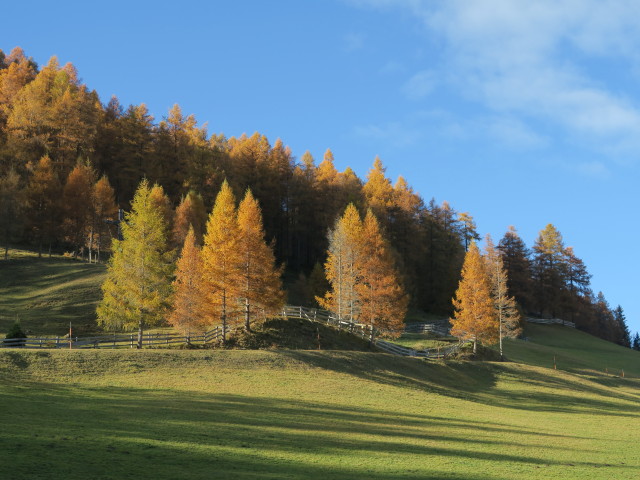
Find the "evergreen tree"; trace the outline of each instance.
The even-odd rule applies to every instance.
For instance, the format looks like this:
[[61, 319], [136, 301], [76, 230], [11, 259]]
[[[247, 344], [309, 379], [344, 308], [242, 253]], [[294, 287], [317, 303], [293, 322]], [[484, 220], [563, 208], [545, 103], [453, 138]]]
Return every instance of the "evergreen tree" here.
[[151, 189], [147, 181], [143, 179], [133, 199], [131, 212], [126, 215], [122, 227], [123, 241], [114, 241], [113, 253], [108, 266], [107, 277], [102, 287], [103, 298], [97, 309], [98, 324], [107, 329], [138, 329], [138, 348], [142, 348], [142, 335], [145, 328], [161, 324], [166, 310], [171, 288], [170, 279], [172, 267], [167, 254], [167, 226], [162, 214], [151, 200]]
[[494, 301], [491, 294], [491, 281], [484, 261], [476, 244], [472, 242], [466, 255], [462, 270], [462, 277], [453, 300], [454, 314], [451, 320], [451, 334], [465, 340], [472, 340], [474, 354], [477, 352], [477, 342], [493, 344], [498, 340], [498, 327], [496, 319]]
[[476, 241], [480, 240], [480, 236], [477, 231], [477, 228], [472, 216], [467, 212], [463, 212], [458, 215], [458, 221], [461, 225], [461, 229], [462, 237], [464, 241], [465, 252], [466, 252], [471, 241]]
[[265, 241], [260, 208], [251, 191], [247, 190], [246, 194], [238, 209], [239, 240], [238, 245], [240, 265], [240, 271], [238, 295], [244, 302], [244, 310], [245, 328], [249, 332], [252, 317], [256, 308], [260, 309], [266, 314], [273, 314], [281, 310], [284, 305], [284, 295], [280, 278], [283, 269], [276, 268], [275, 259], [272, 248], [267, 245]]
[[533, 301], [532, 292], [533, 288], [531, 266], [530, 253], [523, 240], [522, 240], [513, 226], [509, 226], [508, 230], [500, 241], [497, 247], [501, 254], [502, 258], [507, 274], [509, 295], [515, 298], [524, 311], [532, 312], [533, 308]]
[[203, 293], [201, 289], [202, 262], [200, 249], [197, 245], [193, 228], [189, 228], [181, 250], [181, 254], [176, 263], [175, 279], [172, 284], [174, 293], [171, 312], [168, 318], [169, 323], [176, 328], [180, 329], [188, 336], [194, 331], [203, 331], [206, 327], [205, 316], [203, 310]]
[[503, 338], [516, 338], [522, 331], [520, 324], [521, 320], [519, 312], [514, 298], [509, 296], [508, 285], [508, 276], [503, 264], [502, 257], [495, 247], [490, 236], [487, 234], [485, 244], [485, 259], [491, 282], [491, 292], [498, 324], [499, 348], [501, 360], [504, 358], [503, 351]]
[[375, 328], [388, 330], [399, 336], [402, 330], [407, 309], [408, 298], [400, 284], [398, 273], [395, 268], [389, 245], [382, 235], [378, 221], [372, 211], [368, 210], [362, 229], [362, 238], [358, 260], [359, 281], [356, 285], [356, 291], [359, 298], [360, 310], [359, 321], [370, 325], [372, 337]]
[[228, 183], [224, 181], [208, 219], [202, 252], [203, 268], [202, 285], [206, 303], [206, 311], [209, 322], [217, 316], [221, 321], [223, 330], [223, 342], [226, 342], [226, 337], [229, 316], [237, 312], [238, 308], [236, 304], [240, 287], [241, 265], [239, 242], [240, 234], [237, 219], [237, 212], [233, 193]]
[[633, 338], [632, 348], [637, 351], [640, 351], [640, 333], [636, 332], [635, 336]]
[[613, 316], [616, 327], [617, 338], [614, 339], [614, 342], [618, 344], [626, 347], [631, 349], [631, 335], [628, 327], [626, 323], [626, 317], [622, 308], [619, 304], [613, 312]]
[[548, 224], [540, 233], [534, 245], [533, 277], [536, 285], [535, 293], [538, 312], [541, 316], [548, 315], [555, 318], [560, 311], [561, 305], [562, 291], [564, 287], [565, 255], [565, 250], [562, 235], [552, 224]]

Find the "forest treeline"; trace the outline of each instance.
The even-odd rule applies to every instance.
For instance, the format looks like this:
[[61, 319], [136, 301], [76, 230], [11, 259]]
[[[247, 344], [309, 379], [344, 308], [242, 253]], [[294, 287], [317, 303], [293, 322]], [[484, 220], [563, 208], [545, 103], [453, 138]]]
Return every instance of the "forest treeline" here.
[[[96, 91], [81, 83], [73, 64], [60, 65], [54, 56], [42, 69], [18, 47], [7, 55], [0, 51], [0, 238], [6, 247], [11, 243], [31, 244], [41, 252], [52, 249], [70, 251], [73, 255], [99, 262], [117, 231], [118, 209], [128, 210], [142, 178], [161, 187], [166, 195], [164, 209], [174, 248], [179, 252], [191, 223], [196, 239], [201, 243], [207, 216], [225, 179], [238, 199], [250, 188], [260, 206], [267, 240], [273, 245], [277, 263], [285, 265], [289, 294], [308, 305], [324, 295], [327, 285], [322, 273], [329, 245], [327, 234], [351, 202], [363, 216], [370, 209], [390, 245], [391, 255], [411, 308], [447, 315], [452, 313], [452, 298], [458, 286], [465, 253], [471, 242], [480, 238], [472, 217], [468, 212], [457, 212], [447, 203], [425, 202], [401, 176], [394, 184], [386, 175], [382, 161], [377, 157], [365, 179], [360, 179], [350, 167], [338, 172], [330, 149], [318, 160], [307, 151], [298, 159], [279, 138], [272, 142], [261, 133], [228, 138], [221, 134], [212, 134], [176, 104], [163, 119], [156, 121], [144, 104], [124, 106], [114, 97], [104, 104]], [[583, 262], [565, 245], [557, 229], [549, 224], [530, 250], [512, 227], [497, 244], [509, 277], [509, 291], [525, 314], [566, 318], [592, 334], [625, 345], [630, 343], [622, 308], [611, 309], [602, 294], [594, 294], [590, 288], [590, 277]]]

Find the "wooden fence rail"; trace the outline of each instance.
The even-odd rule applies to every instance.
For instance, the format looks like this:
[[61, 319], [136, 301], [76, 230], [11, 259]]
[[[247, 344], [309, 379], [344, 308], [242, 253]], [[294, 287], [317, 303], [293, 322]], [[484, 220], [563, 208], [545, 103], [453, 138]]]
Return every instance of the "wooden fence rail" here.
[[[377, 338], [385, 331], [373, 328], [369, 325], [350, 321], [326, 310], [297, 306], [286, 305], [280, 315], [287, 318], [299, 318], [326, 324], [375, 343], [383, 351], [397, 355], [431, 358], [441, 358], [459, 349], [458, 345], [441, 349], [434, 349], [418, 351], [397, 345]], [[0, 340], [0, 348], [8, 348], [17, 347], [30, 349], [39, 348], [70, 348], [74, 349], [85, 348], [137, 348], [138, 333], [129, 334], [111, 334], [87, 337], [53, 337], [10, 339]], [[223, 335], [220, 325], [204, 333], [193, 335], [154, 333], [146, 333], [142, 335], [142, 346], [158, 346], [196, 344], [208, 344], [222, 339]], [[437, 331], [438, 327], [433, 328], [424, 323], [423, 331]], [[240, 326], [227, 326], [227, 333]]]

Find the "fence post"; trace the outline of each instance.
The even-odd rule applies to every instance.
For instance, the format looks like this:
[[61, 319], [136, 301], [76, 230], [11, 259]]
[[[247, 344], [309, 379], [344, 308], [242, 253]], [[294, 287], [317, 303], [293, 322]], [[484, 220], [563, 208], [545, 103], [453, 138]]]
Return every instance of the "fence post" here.
[[130, 348], [134, 348], [134, 336], [135, 335], [131, 334], [131, 339]]

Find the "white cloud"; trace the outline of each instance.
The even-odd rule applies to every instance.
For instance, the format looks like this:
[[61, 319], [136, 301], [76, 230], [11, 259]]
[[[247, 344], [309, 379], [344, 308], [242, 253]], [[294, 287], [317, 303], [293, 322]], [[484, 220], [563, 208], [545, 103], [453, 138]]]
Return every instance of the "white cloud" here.
[[[593, 67], [594, 62], [615, 62], [626, 67], [631, 76], [640, 64], [640, 51], [636, 48], [640, 41], [640, 2], [633, 0], [538, 0], [534, 2], [507, 0], [451, 0], [441, 1], [399, 0], [357, 0], [355, 4], [379, 8], [400, 8], [414, 15], [427, 28], [427, 35], [433, 36], [444, 45], [442, 72], [418, 71], [402, 88], [410, 98], [422, 98], [429, 94], [434, 85], [428, 82], [436, 76], [452, 83], [455, 90], [468, 100], [478, 103], [499, 116], [531, 118], [557, 130], [562, 135], [603, 151], [636, 156], [640, 156], [640, 100], [633, 91], [625, 92], [608, 84], [608, 72]], [[502, 124], [493, 127], [504, 131], [510, 129], [515, 138], [519, 126]]]

